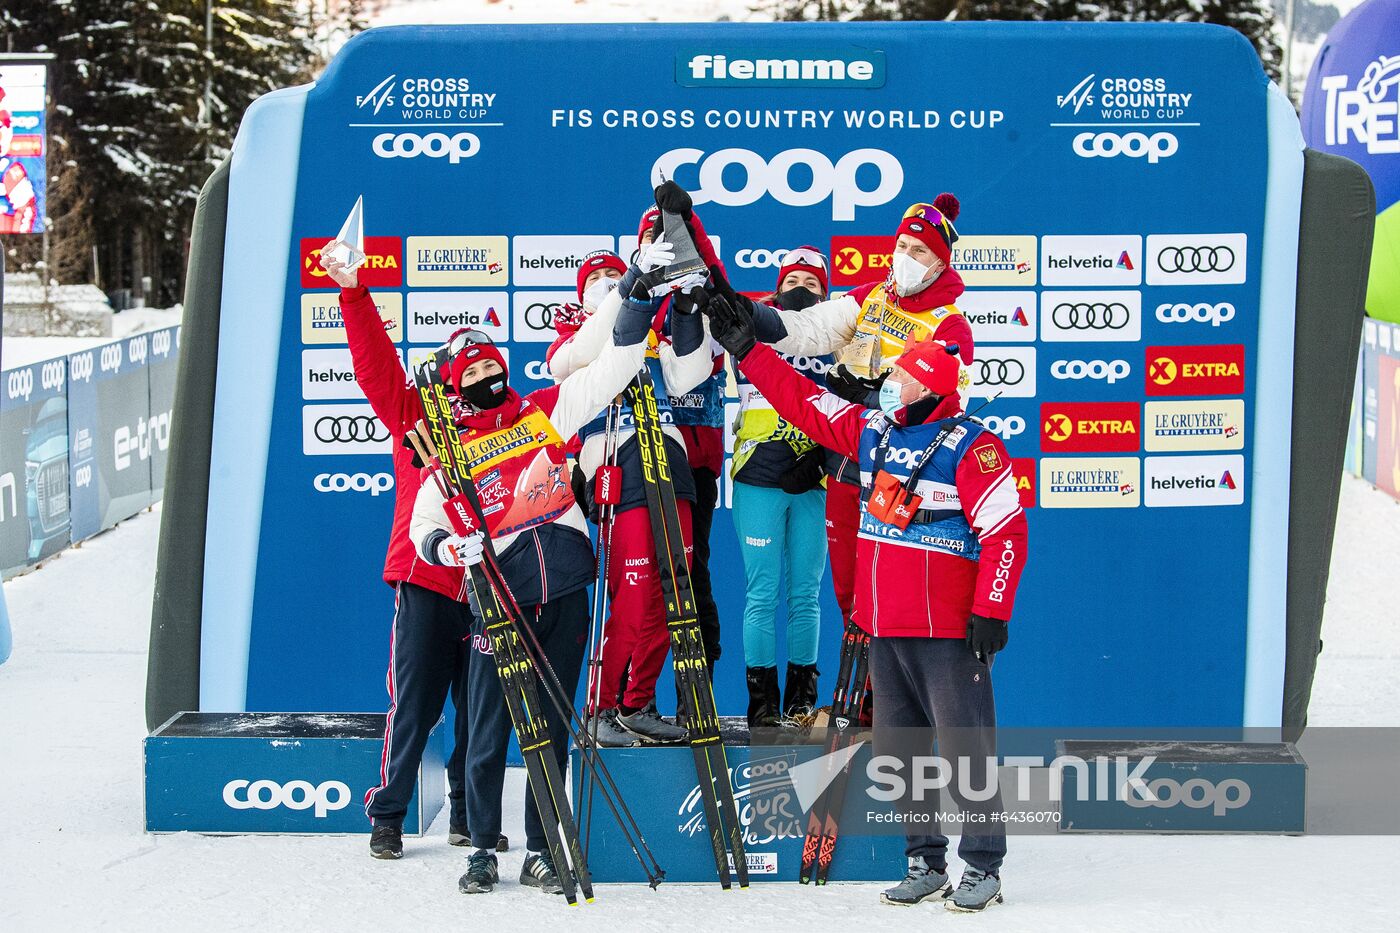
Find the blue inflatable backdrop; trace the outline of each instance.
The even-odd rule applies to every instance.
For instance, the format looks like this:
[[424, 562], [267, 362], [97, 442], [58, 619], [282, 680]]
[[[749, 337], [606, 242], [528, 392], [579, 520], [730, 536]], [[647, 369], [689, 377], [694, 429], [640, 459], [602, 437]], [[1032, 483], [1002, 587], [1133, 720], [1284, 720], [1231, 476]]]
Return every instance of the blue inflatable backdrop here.
[[[1007, 649], [996, 664], [1001, 721], [1014, 725], [1277, 725], [1281, 709], [1294, 291], [1302, 162], [1298, 122], [1238, 33], [1217, 27], [905, 23], [401, 28], [370, 30], [347, 44], [316, 84], [268, 94], [247, 112], [232, 156], [203, 597], [201, 708], [208, 710], [382, 710], [393, 593], [379, 579], [393, 502], [387, 444], [354, 387], [331, 288], [312, 257], [363, 194], [371, 287], [408, 359], [468, 322], [507, 340], [513, 376], [525, 390], [544, 386], [549, 305], [571, 297], [577, 260], [594, 247], [630, 249], [654, 180], [663, 172], [690, 189], [737, 288], [771, 289], [782, 248], [813, 242], [833, 252], [837, 290], [884, 272], [891, 234], [907, 204], [951, 190], [963, 201], [957, 264], [971, 288], [962, 304], [978, 337], [975, 397], [1003, 393], [984, 413], [1018, 460], [1032, 543]], [[743, 712], [742, 569], [728, 512], [720, 511], [711, 537], [725, 648], [715, 686], [723, 713]], [[826, 583], [820, 669], [833, 674], [840, 623]]]

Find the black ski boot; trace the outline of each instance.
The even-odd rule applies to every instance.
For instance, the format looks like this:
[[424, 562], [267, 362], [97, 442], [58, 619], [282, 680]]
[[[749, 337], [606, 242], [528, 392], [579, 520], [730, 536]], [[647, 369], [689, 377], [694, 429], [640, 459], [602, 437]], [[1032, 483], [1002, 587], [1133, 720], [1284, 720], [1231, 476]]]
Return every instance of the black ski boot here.
[[459, 891], [466, 894], [490, 893], [499, 879], [497, 860], [495, 853], [482, 849], [476, 849], [469, 855], [467, 871], [459, 878]]
[[798, 665], [789, 663], [787, 667], [785, 687], [783, 693], [783, 716], [788, 719], [810, 716], [816, 707], [819, 670], [813, 665]]
[[372, 857], [380, 859], [399, 859], [403, 855], [401, 826], [390, 824], [374, 824], [369, 844]]
[[746, 678], [749, 695], [747, 718], [749, 729], [770, 729], [778, 727], [779, 718], [780, 697], [776, 667], [747, 667]]

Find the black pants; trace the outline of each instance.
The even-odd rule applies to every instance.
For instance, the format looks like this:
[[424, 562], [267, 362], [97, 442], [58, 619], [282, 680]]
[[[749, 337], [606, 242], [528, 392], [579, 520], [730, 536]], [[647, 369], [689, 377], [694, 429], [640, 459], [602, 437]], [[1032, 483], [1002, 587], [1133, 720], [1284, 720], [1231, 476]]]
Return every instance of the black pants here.
[[697, 618], [705, 648], [708, 663], [712, 667], [721, 655], [719, 615], [713, 595], [709, 565], [710, 557], [710, 536], [719, 494], [719, 479], [717, 474], [707, 469], [699, 468], [693, 470], [696, 498], [692, 511], [692, 533], [693, 545], [691, 577], [697, 610]]
[[[469, 676], [472, 615], [467, 605], [420, 586], [405, 582], [398, 585], [387, 686], [390, 697], [380, 785], [366, 793], [365, 813], [377, 824], [401, 825], [411, 800], [424, 747], [450, 692], [457, 710], [464, 707]], [[463, 816], [464, 765], [468, 743], [468, 716], [456, 716], [455, 743], [448, 767], [453, 823], [460, 823]]]
[[[502, 818], [501, 798], [506, 764], [506, 753], [513, 727], [487, 637], [478, 627], [472, 641], [477, 655], [473, 660], [466, 704], [473, 740], [468, 749], [466, 767], [468, 783], [467, 809], [474, 847], [493, 849], [500, 833]], [[567, 693], [566, 702], [571, 703], [579, 681], [587, 636], [589, 607], [586, 589], [580, 589], [538, 606], [522, 607], [527, 622], [533, 630]], [[548, 722], [555, 756], [562, 775], [566, 774], [569, 738], [566, 724], [547, 696], [543, 682], [538, 685], [540, 705]], [[527, 792], [525, 804], [526, 846], [531, 851], [544, 851], [546, 844], [542, 821], [531, 793]]]
[[[988, 773], [986, 759], [995, 755], [995, 709], [990, 667], [978, 659], [962, 638], [875, 637], [870, 644], [870, 671], [874, 694], [874, 731], [876, 754], [927, 755], [934, 751], [930, 729], [938, 728], [938, 756], [951, 762], [966, 761], [968, 766], [964, 784], [955, 780], [948, 785], [961, 811], [987, 815], [986, 825], [999, 827], [984, 834], [963, 831], [957, 853], [970, 866], [997, 875], [1006, 851], [1004, 823], [994, 822], [990, 815], [1002, 810], [999, 792], [984, 801], [967, 801], [958, 787], [987, 788], [996, 778], [995, 769]], [[948, 839], [933, 822], [933, 833], [906, 835], [906, 855], [924, 857], [931, 866], [942, 869], [946, 866]]]

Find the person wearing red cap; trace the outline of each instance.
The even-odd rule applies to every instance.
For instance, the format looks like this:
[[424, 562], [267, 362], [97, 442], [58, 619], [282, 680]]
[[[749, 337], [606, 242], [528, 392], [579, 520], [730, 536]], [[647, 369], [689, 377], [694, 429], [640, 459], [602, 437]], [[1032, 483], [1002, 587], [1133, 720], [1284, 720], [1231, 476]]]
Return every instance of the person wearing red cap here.
[[[445, 376], [466, 461], [484, 508], [488, 532], [511, 590], [570, 698], [575, 694], [583, 658], [589, 611], [585, 588], [593, 582], [595, 562], [585, 519], [566, 476], [564, 443], [594, 418], [631, 382], [643, 363], [657, 302], [633, 287], [642, 271], [629, 270], [616, 293], [604, 300], [604, 310], [614, 321], [610, 339], [593, 361], [558, 384], [521, 396], [511, 387], [509, 370], [499, 349], [481, 331], [459, 331], [448, 344], [451, 365]], [[474, 850], [458, 887], [465, 893], [488, 893], [498, 881], [494, 851], [501, 827], [501, 797], [511, 722], [495, 670], [475, 658], [466, 701], [472, 738], [466, 764], [469, 787], [467, 806]], [[423, 483], [416, 494], [409, 533], [419, 558], [434, 566], [459, 567], [479, 563], [485, 546], [482, 532], [455, 534], [444, 510], [445, 498], [435, 483]], [[527, 855], [520, 882], [557, 894], [561, 889], [546, 849], [542, 822], [531, 795], [526, 801]], [[567, 766], [568, 732], [559, 716], [549, 718], [553, 749], [562, 772]], [[677, 323], [678, 340], [700, 347], [704, 333], [699, 313]]]
[[[931, 203], [916, 203], [907, 209], [897, 229], [892, 248], [891, 272], [883, 282], [865, 284], [842, 296], [799, 312], [750, 306], [759, 339], [783, 353], [798, 357], [835, 353], [838, 364], [828, 372], [828, 387], [843, 398], [872, 405], [884, 374], [908, 342], [931, 337], [958, 345], [965, 364], [973, 361], [973, 333], [954, 303], [965, 289], [959, 273], [950, 265], [951, 247], [959, 237], [953, 225], [961, 210], [954, 195], [944, 192]], [[826, 507], [827, 539], [835, 596], [845, 618], [850, 619], [854, 601], [859, 479], [857, 462], [834, 452], [828, 455], [825, 470], [828, 475]], [[719, 282], [730, 301], [748, 301]]]
[[5, 91], [0, 87], [0, 233], [28, 233], [33, 231], [37, 217], [37, 204], [35, 192], [24, 165], [10, 154], [14, 133], [12, 115], [4, 105]]
[[[749, 727], [775, 727], [781, 718], [808, 714], [817, 702], [817, 658], [820, 615], [819, 590], [827, 555], [824, 528], [823, 450], [778, 413], [741, 371], [735, 374], [741, 406], [734, 427], [732, 514], [745, 569], [746, 597], [743, 627]], [[816, 247], [800, 246], [785, 253], [774, 293], [763, 301], [778, 308], [799, 311], [826, 299], [828, 291], [828, 262]], [[788, 660], [784, 688], [779, 695], [776, 622], [780, 584], [786, 577], [787, 635]], [[830, 356], [790, 358], [793, 368], [818, 384], [832, 363]]]
[[[939, 729], [939, 755], [965, 771], [948, 784], [964, 814], [985, 815], [987, 826], [998, 826], [999, 793], [982, 802], [966, 801], [959, 788], [995, 788], [995, 771], [985, 765], [995, 754], [995, 709], [990, 668], [993, 656], [1007, 645], [1009, 620], [1027, 555], [1027, 525], [1007, 453], [999, 438], [961, 412], [960, 390], [969, 384], [958, 345], [935, 339], [918, 340], [896, 358], [880, 388], [877, 411], [816, 389], [756, 337], [754, 321], [745, 308], [717, 295], [707, 305], [712, 333], [778, 412], [819, 443], [859, 463], [861, 483], [854, 623], [872, 636], [870, 658], [877, 754], [894, 737], [893, 729]], [[949, 910], [978, 911], [1001, 901], [1000, 868], [1007, 848], [1004, 833], [964, 831], [958, 850], [967, 867], [955, 892], [947, 875], [947, 839], [936, 826], [906, 838], [907, 873], [903, 882], [881, 895], [884, 902], [904, 905], [945, 898]]]

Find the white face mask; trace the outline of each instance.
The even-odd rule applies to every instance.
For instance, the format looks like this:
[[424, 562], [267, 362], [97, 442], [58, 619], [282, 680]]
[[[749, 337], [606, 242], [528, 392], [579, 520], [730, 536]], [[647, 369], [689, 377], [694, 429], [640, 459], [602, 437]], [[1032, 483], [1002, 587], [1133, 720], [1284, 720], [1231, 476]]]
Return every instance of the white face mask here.
[[584, 290], [582, 300], [585, 308], [591, 312], [597, 309], [603, 299], [614, 289], [618, 286], [619, 280], [607, 277], [603, 277]]
[[930, 266], [923, 264], [906, 253], [894, 253], [892, 261], [892, 269], [895, 286], [899, 295], [908, 296], [921, 291], [937, 279], [943, 270], [941, 269], [929, 279], [924, 278], [929, 272]]

